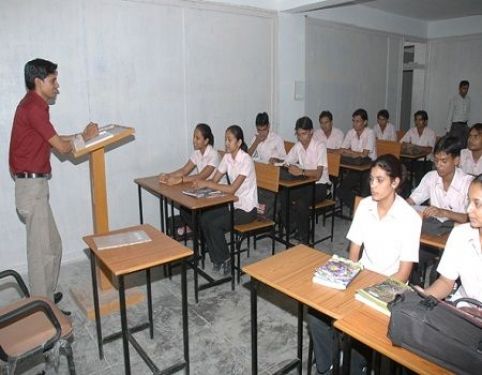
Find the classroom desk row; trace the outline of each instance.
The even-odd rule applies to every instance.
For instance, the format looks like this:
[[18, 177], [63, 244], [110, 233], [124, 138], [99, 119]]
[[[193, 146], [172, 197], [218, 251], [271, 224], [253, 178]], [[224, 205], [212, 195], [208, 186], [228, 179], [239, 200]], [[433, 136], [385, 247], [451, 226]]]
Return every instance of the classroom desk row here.
[[[304, 304], [333, 319], [335, 329], [350, 336], [409, 369], [421, 374], [446, 374], [450, 372], [402, 348], [392, 346], [386, 335], [388, 327], [388, 317], [364, 305], [353, 297], [357, 290], [382, 281], [387, 277], [364, 269], [344, 291], [329, 288], [312, 282], [313, 271], [320, 265], [329, 260], [330, 256], [321, 252], [303, 245], [299, 245], [284, 252], [250, 265], [243, 267], [244, 272], [250, 276], [251, 310], [252, 362], [252, 374], [258, 374], [257, 291], [260, 283], [267, 285], [293, 299], [298, 302], [298, 326], [297, 357], [275, 373], [283, 374], [296, 368], [300, 375], [302, 371], [303, 313]], [[338, 361], [335, 361], [334, 373], [339, 373]], [[349, 370], [345, 363], [344, 372]]]

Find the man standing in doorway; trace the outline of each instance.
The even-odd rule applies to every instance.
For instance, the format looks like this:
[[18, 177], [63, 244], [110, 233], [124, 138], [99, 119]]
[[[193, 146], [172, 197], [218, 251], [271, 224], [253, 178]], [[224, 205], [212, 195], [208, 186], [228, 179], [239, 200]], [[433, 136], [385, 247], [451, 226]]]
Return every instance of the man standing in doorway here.
[[17, 106], [12, 128], [9, 156], [10, 171], [15, 183], [15, 198], [16, 208], [19, 216], [26, 226], [27, 238], [27, 256], [30, 291], [32, 295], [47, 297], [57, 303], [63, 297], [60, 292], [55, 293], [57, 286], [62, 250], [61, 241], [49, 202], [48, 180], [51, 176], [50, 156], [52, 147], [59, 153], [66, 154], [72, 150], [72, 140], [77, 136], [87, 140], [98, 134], [98, 125], [93, 123], [88, 124], [82, 134], [66, 136], [58, 135], [49, 118], [49, 105], [53, 105], [59, 92], [59, 84], [57, 80], [57, 64], [41, 59], [36, 59], [26, 63], [24, 70], [25, 81], [27, 93]]
[[459, 93], [450, 100], [449, 105], [448, 125], [450, 126], [450, 135], [455, 137], [458, 139], [462, 149], [466, 147], [469, 129], [467, 124], [469, 119], [470, 111], [470, 98], [467, 94], [469, 89], [470, 83], [466, 80], [462, 80], [459, 84]]

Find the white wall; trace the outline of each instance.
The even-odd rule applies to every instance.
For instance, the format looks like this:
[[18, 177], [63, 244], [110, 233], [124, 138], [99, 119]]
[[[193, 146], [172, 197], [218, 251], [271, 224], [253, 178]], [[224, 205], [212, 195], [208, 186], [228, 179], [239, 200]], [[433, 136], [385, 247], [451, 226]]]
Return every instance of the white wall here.
[[448, 37], [455, 36], [459, 36], [482, 33], [482, 16], [481, 15], [477, 16], [471, 16], [467, 17], [444, 20], [428, 22], [427, 25], [427, 38], [431, 39], [436, 38]]
[[[9, 0], [0, 2], [0, 44], [0, 80], [3, 86], [2, 105], [0, 109], [0, 148], [2, 154], [0, 168], [0, 208], [2, 244], [0, 254], [3, 268], [10, 267], [22, 270], [26, 268], [24, 227], [15, 214], [14, 185], [8, 170], [8, 150], [11, 126], [16, 105], [24, 94], [23, 64], [34, 57], [47, 58], [59, 64], [60, 95], [55, 106], [50, 107], [51, 118], [60, 134], [77, 132], [89, 121], [130, 125], [136, 128], [135, 140], [109, 152], [106, 157], [110, 228], [138, 224], [137, 191], [133, 179], [171, 169], [184, 163], [192, 151], [191, 138], [195, 122], [206, 122], [212, 126], [218, 148], [223, 148], [225, 127], [236, 122], [244, 127], [248, 139], [254, 134], [254, 115], [261, 110], [272, 112], [276, 102], [274, 67], [276, 57], [276, 16], [270, 12], [191, 2], [158, 0], [154, 2], [110, 0]], [[70, 161], [60, 161], [52, 155], [53, 178], [50, 182], [51, 203], [63, 241], [65, 261], [83, 257], [81, 237], [92, 232], [88, 163], [74, 164]], [[158, 225], [158, 200], [144, 193], [145, 221]]]
[[368, 111], [370, 125], [376, 121], [376, 113], [383, 108], [388, 109], [394, 122], [398, 119], [400, 111], [402, 56], [403, 40], [400, 36], [336, 24], [316, 19], [308, 18], [306, 24], [306, 112], [316, 123], [321, 110], [327, 109], [333, 113], [335, 126], [340, 128], [345, 132], [351, 128], [351, 113], [358, 108], [363, 108]]
[[429, 124], [439, 134], [443, 134], [448, 124], [448, 103], [450, 98], [458, 93], [458, 85], [461, 80], [469, 80], [470, 84], [469, 95], [472, 99], [471, 104], [471, 113], [469, 124], [482, 121], [482, 109], [481, 105], [482, 91], [482, 34], [469, 36], [437, 39], [428, 41], [428, 49], [427, 82], [425, 102], [429, 117]]

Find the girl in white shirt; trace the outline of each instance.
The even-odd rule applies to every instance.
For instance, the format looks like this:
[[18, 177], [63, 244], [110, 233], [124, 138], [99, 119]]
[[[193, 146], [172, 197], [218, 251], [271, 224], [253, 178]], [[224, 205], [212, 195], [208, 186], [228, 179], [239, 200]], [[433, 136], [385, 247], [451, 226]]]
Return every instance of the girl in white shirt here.
[[[219, 163], [219, 156], [217, 151], [213, 148], [214, 142], [214, 137], [208, 124], [199, 123], [196, 127], [193, 134], [193, 145], [194, 151], [191, 156], [184, 166], [170, 173], [161, 173], [159, 182], [171, 185], [188, 182], [192, 182], [199, 179], [203, 180], [209, 178], [213, 173]], [[191, 174], [196, 167], [197, 173], [192, 175]]]
[[[226, 152], [212, 179], [208, 180], [197, 180], [193, 185], [197, 188], [207, 187], [229, 194], [234, 194], [239, 198], [234, 204], [234, 224], [246, 224], [256, 219], [258, 202], [256, 176], [254, 162], [248, 153], [242, 129], [237, 125], [232, 125], [225, 131], [225, 146]], [[225, 205], [202, 212], [200, 225], [208, 248], [214, 272], [221, 272], [226, 275], [231, 272], [230, 256], [224, 233], [230, 229], [230, 213], [227, 207]], [[218, 183], [225, 173], [229, 176], [230, 185]]]
[[[399, 280], [403, 282], [407, 281], [411, 272], [413, 264], [418, 262], [418, 251], [422, 221], [420, 217], [406, 201], [397, 194], [397, 190], [400, 185], [402, 173], [400, 161], [393, 155], [387, 154], [381, 156], [374, 162], [370, 172], [370, 187], [371, 195], [361, 201], [357, 209], [347, 237], [350, 241], [349, 258], [353, 261], [359, 261], [368, 269]], [[328, 373], [332, 367], [332, 358], [334, 338], [330, 320], [325, 316], [310, 311], [308, 319], [313, 339], [317, 370], [319, 374]], [[352, 356], [354, 373], [361, 373], [366, 361], [356, 350]], [[360, 258], [362, 244], [364, 247], [363, 254]]]

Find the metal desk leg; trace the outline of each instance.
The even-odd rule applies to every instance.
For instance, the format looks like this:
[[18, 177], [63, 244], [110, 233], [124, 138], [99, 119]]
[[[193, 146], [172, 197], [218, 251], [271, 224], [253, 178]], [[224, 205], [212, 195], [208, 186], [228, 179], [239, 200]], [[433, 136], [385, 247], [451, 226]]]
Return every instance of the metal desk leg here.
[[146, 285], [147, 289], [148, 305], [148, 315], [149, 325], [150, 337], [152, 340], [154, 335], [153, 330], [153, 316], [152, 301], [151, 282], [151, 278], [150, 269], [146, 269]]
[[94, 309], [96, 325], [97, 337], [98, 347], [99, 353], [99, 357], [102, 361], [104, 359], [103, 346], [103, 338], [102, 333], [100, 312], [99, 305], [99, 300], [97, 282], [96, 265], [96, 261], [94, 253], [90, 249], [91, 273], [92, 281], [92, 285], [94, 304]]
[[139, 212], [140, 224], [143, 224], [143, 213], [142, 196], [142, 189], [140, 185], [138, 185], [138, 202]]
[[164, 203], [164, 198], [165, 197], [161, 196], [159, 198], [159, 203], [160, 221], [160, 227], [162, 232], [165, 233], [164, 213], [164, 207], [163, 209]]
[[164, 212], [163, 219], [164, 223], [163, 225], [165, 228], [165, 233], [168, 233], [167, 221], [168, 217], [168, 202], [166, 198], [164, 196], [163, 202], [164, 200]]
[[342, 374], [345, 375], [350, 375], [351, 359], [351, 352], [352, 346], [351, 344], [352, 340], [350, 336], [348, 335], [344, 335], [343, 352], [343, 359]]
[[311, 232], [311, 245], [314, 246], [315, 240], [315, 219], [316, 211], [315, 207], [316, 195], [316, 183], [313, 183], [312, 188], [312, 202], [311, 209], [312, 207], [311, 216], [312, 217], [311, 224], [312, 224], [311, 227], [312, 231]]
[[187, 293], [186, 267], [186, 262], [183, 260], [181, 264], [181, 278], [182, 300], [182, 314], [183, 336], [184, 358], [186, 365], [186, 375], [189, 375], [190, 371], [189, 346], [188, 318]]
[[198, 232], [199, 228], [198, 223], [199, 215], [197, 210], [192, 210], [193, 235], [193, 239], [194, 265], [193, 269], [194, 273], [194, 284], [195, 302], [198, 303], [198, 275], [199, 253]]
[[285, 217], [286, 221], [285, 225], [286, 235], [286, 248], [287, 250], [290, 246], [289, 235], [290, 237], [290, 228], [289, 215], [291, 207], [290, 200], [290, 190], [288, 187], [286, 190], [286, 213]]
[[[229, 207], [230, 211], [230, 252], [231, 274], [231, 288], [233, 292], [235, 288], [234, 264], [234, 254], [235, 248], [234, 233], [234, 207], [233, 203], [230, 203]], [[240, 266], [240, 263], [237, 265]]]
[[302, 358], [303, 336], [303, 304], [300, 302], [298, 302], [298, 346], [297, 350], [298, 360], [298, 373], [301, 375], [302, 373]]
[[130, 370], [129, 344], [129, 335], [127, 323], [126, 303], [125, 296], [124, 276], [120, 275], [119, 278], [119, 298], [120, 306], [121, 324], [123, 347], [124, 360], [125, 368], [125, 374], [130, 375], [131, 371]]
[[252, 371], [252, 375], [257, 375], [258, 371], [257, 354], [257, 291], [258, 283], [255, 279], [251, 278], [250, 289], [251, 311], [251, 337]]

